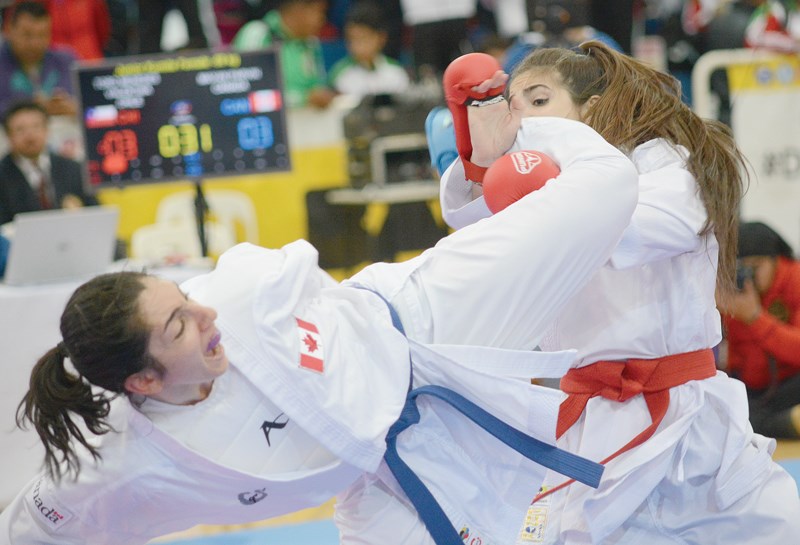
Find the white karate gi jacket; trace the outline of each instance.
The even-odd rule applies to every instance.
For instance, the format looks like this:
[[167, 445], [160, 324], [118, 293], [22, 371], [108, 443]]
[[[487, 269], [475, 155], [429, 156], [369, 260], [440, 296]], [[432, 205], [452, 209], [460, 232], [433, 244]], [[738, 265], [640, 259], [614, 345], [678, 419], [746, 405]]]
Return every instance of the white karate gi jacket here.
[[[562, 170], [558, 183], [525, 198], [479, 226], [456, 233], [409, 263], [372, 265], [352, 280], [381, 293], [400, 313], [408, 339], [393, 328], [385, 301], [369, 291], [338, 285], [316, 265], [316, 252], [302, 240], [275, 251], [242, 244], [223, 255], [215, 271], [185, 283], [192, 298], [218, 310], [217, 322], [228, 357], [275, 405], [340, 459], [328, 467], [265, 477], [238, 472], [195, 454], [159, 430], [125, 400], [114, 403], [115, 431], [99, 438], [104, 461], [96, 465], [86, 458], [78, 482], [65, 480], [57, 488], [45, 477], [36, 477], [0, 516], [0, 544], [133, 544], [200, 523], [238, 523], [262, 519], [320, 503], [351, 485], [339, 523], [345, 525], [343, 543], [355, 531], [364, 543], [382, 543], [379, 532], [403, 533], [394, 520], [408, 521], [405, 501], [382, 462], [386, 433], [404, 405], [413, 360], [414, 385], [437, 384], [453, 389], [518, 428], [553, 443], [559, 392], [530, 385], [530, 376], [559, 376], [570, 364], [574, 355], [531, 353], [553, 316], [608, 258], [629, 221], [636, 201], [636, 174], [630, 162], [585, 125], [565, 120], [542, 120], [537, 130], [575, 143], [559, 156]], [[421, 399], [421, 422], [400, 435], [398, 452], [427, 484], [456, 527], [495, 543], [510, 543], [545, 471], [499, 443], [444, 404]], [[387, 494], [377, 502], [385, 512], [378, 531], [368, 509], [376, 503], [354, 501], [379, 485]], [[317, 332], [317, 348], [312, 355], [301, 344], [310, 323]], [[415, 516], [410, 519], [418, 543], [426, 542]], [[525, 349], [521, 352], [464, 346], [468, 344]]]
[[[316, 266], [317, 253], [307, 242], [299, 241], [275, 251], [244, 244], [226, 253], [213, 273], [191, 280], [184, 286], [194, 299], [218, 308], [218, 325], [229, 360], [290, 418], [341, 459], [327, 467], [265, 477], [252, 475], [222, 466], [189, 449], [159, 429], [125, 399], [114, 401], [115, 431], [101, 438], [103, 461], [97, 466], [85, 455], [79, 482], [63, 481], [59, 489], [44, 475], [37, 476], [2, 515], [0, 542], [16, 544], [142, 544], [152, 538], [201, 523], [227, 524], [261, 520], [323, 503], [352, 484], [361, 474], [377, 472], [385, 449], [384, 437], [404, 404], [410, 376], [410, 350], [415, 360], [415, 384], [436, 383], [450, 386], [517, 426], [552, 444], [558, 393], [529, 385], [528, 381], [495, 376], [500, 374], [527, 375], [538, 371], [531, 363], [541, 359], [546, 374], [562, 375], [574, 357], [574, 351], [552, 355], [475, 349], [481, 356], [491, 355], [495, 374], [479, 372], [451, 361], [424, 346], [411, 343], [391, 325], [386, 304], [372, 292], [340, 286]], [[436, 403], [419, 402], [425, 423], [403, 435], [401, 452], [420, 448], [436, 452], [425, 444], [434, 436], [441, 460], [429, 460], [415, 451], [404, 457], [413, 468], [421, 458], [420, 474], [433, 482], [432, 491], [442, 499], [455, 524], [468, 525], [461, 500], [475, 513], [486, 513], [489, 525], [502, 521], [504, 529], [513, 529], [531, 486], [522, 486], [514, 497], [518, 509], [496, 504], [519, 479], [536, 485], [545, 474], [542, 469], [491, 438], [446, 407], [429, 408]], [[295, 316], [318, 327], [322, 373], [300, 366], [300, 332]], [[484, 395], [496, 391], [504, 396], [485, 404]], [[464, 445], [446, 444], [448, 437], [462, 438]], [[235, 426], [236, 415], [228, 416]]]

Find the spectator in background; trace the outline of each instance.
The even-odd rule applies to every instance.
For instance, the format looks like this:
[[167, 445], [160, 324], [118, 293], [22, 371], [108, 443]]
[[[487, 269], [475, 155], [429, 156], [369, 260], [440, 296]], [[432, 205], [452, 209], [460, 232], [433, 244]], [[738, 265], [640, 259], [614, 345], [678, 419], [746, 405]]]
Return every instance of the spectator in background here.
[[707, 26], [714, 18], [718, 12], [729, 0], [686, 0], [681, 7], [678, 2], [676, 5], [680, 10], [681, 26], [687, 35], [693, 36], [704, 32]]
[[216, 46], [219, 41], [219, 36], [211, 0], [138, 0], [139, 28], [139, 52], [143, 54], [157, 53], [162, 51], [161, 42], [165, 15], [173, 8], [179, 10], [185, 22], [188, 36], [188, 41], [181, 49], [203, 49]]
[[721, 305], [727, 337], [727, 372], [745, 382], [750, 402], [750, 419], [755, 431], [767, 436], [781, 438], [800, 438], [800, 262], [793, 259], [791, 248], [773, 229], [759, 222], [741, 224], [738, 244], [740, 290], [726, 305]]
[[513, 40], [495, 34], [484, 39], [480, 46], [479, 51], [490, 55], [496, 59], [501, 66], [505, 64], [507, 53], [509, 49], [514, 42]]
[[387, 42], [388, 34], [384, 15], [379, 4], [371, 2], [359, 2], [351, 8], [346, 18], [344, 30], [348, 56], [340, 60], [332, 67], [330, 79], [332, 85], [338, 92], [356, 96], [399, 93], [405, 91], [409, 85], [409, 78], [405, 69], [395, 60], [383, 55], [383, 50]]
[[104, 49], [109, 39], [111, 31], [111, 23], [108, 6], [106, 0], [45, 0], [44, 3], [51, 16], [52, 24], [51, 47], [70, 48], [79, 60], [89, 60], [100, 59], [104, 57]]
[[138, 18], [135, 0], [107, 0], [110, 23], [110, 33], [103, 52], [105, 57], [123, 56], [131, 54], [138, 47], [135, 43], [136, 33], [136, 27], [138, 23]]
[[7, 134], [10, 151], [0, 162], [0, 224], [10, 222], [17, 213], [54, 208], [70, 208], [97, 204], [96, 198], [85, 190], [81, 165], [77, 162], [52, 152], [47, 148], [48, 128], [48, 115], [43, 106], [32, 100], [13, 104], [3, 117], [3, 126]]
[[[384, 49], [384, 53], [391, 58], [399, 59], [404, 66], [410, 66], [411, 62], [408, 44], [408, 35], [403, 20], [403, 13], [401, 5], [401, 0], [381, 0], [380, 3], [383, 11], [386, 17], [388, 36], [387, 44]], [[366, 0], [351, 0], [353, 4]]]
[[44, 5], [38, 2], [27, 2], [20, 2], [13, 7], [5, 33], [6, 40], [0, 49], [0, 111], [5, 111], [13, 101], [24, 99], [33, 99], [40, 103], [50, 115], [75, 115], [77, 111], [77, 103], [73, 95], [72, 77], [70, 70], [75, 58], [72, 54], [50, 48], [52, 19]]
[[281, 43], [280, 56], [286, 102], [291, 107], [311, 106], [321, 108], [327, 107], [335, 96], [335, 92], [326, 85], [327, 78], [324, 66], [321, 46], [317, 37], [326, 22], [327, 0], [281, 0], [276, 9], [269, 11], [262, 19], [251, 21], [244, 25], [234, 38], [233, 45], [236, 50], [247, 51], [268, 47], [277, 43]]
[[234, 37], [244, 24], [250, 20], [257, 18], [256, 16], [252, 15], [253, 7], [247, 0], [214, 0], [213, 5], [217, 27], [220, 37], [220, 41], [222, 45], [227, 45], [231, 43]]
[[584, 42], [592, 40], [599, 41], [616, 51], [623, 52], [623, 48], [609, 35], [599, 31], [590, 25], [591, 15], [591, 2], [587, 0], [533, 0], [527, 2], [527, 14], [530, 31], [520, 35], [507, 50], [503, 67], [504, 71], [511, 73], [519, 62], [537, 47], [575, 47]]
[[640, 2], [632, 0], [618, 0], [610, 1], [590, 0], [592, 26], [600, 32], [609, 36], [619, 45], [621, 51], [630, 54], [632, 46], [632, 38], [634, 26], [634, 4], [638, 5], [646, 2]]
[[417, 78], [422, 79], [430, 75], [441, 76], [451, 61], [472, 49], [468, 39], [468, 21], [477, 14], [477, 0], [450, 0], [446, 2], [431, 0], [400, 0], [405, 24], [411, 28], [413, 62]]

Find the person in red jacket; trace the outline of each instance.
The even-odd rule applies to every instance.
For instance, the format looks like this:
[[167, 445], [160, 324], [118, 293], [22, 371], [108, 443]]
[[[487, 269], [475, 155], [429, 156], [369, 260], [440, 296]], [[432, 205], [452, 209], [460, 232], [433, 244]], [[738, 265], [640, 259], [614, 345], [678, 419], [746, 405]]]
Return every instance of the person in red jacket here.
[[800, 261], [794, 260], [791, 248], [773, 229], [759, 222], [741, 224], [738, 249], [740, 290], [720, 308], [724, 316], [728, 347], [727, 371], [744, 382], [750, 401], [750, 420], [756, 432], [778, 438], [800, 438]]
[[[70, 51], [80, 60], [92, 60], [104, 58], [104, 49], [110, 37], [111, 31], [111, 21], [108, 6], [106, 0], [38, 0], [40, 4], [44, 5], [51, 17], [52, 24], [50, 45], [57, 49]], [[18, 0], [11, 5], [20, 4]]]

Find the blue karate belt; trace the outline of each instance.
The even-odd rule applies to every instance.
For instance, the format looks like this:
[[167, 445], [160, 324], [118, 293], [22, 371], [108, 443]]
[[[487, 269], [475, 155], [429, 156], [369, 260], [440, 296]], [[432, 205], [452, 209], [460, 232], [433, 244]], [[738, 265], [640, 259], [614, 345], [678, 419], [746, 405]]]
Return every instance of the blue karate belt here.
[[[400, 433], [420, 421], [420, 415], [416, 402], [418, 396], [427, 395], [446, 402], [484, 430], [525, 457], [560, 474], [595, 488], [599, 486], [604, 467], [597, 463], [563, 450], [534, 438], [509, 425], [459, 394], [443, 386], [427, 385], [412, 389], [410, 384], [405, 405], [398, 420], [390, 427], [386, 439], [387, 448], [384, 457], [388, 467], [413, 505], [437, 545], [463, 545], [462, 539], [433, 495], [415, 473], [401, 458], [397, 450], [397, 439]], [[404, 328], [397, 312], [382, 295], [368, 288], [358, 287], [376, 293], [387, 305], [395, 328], [405, 335]]]

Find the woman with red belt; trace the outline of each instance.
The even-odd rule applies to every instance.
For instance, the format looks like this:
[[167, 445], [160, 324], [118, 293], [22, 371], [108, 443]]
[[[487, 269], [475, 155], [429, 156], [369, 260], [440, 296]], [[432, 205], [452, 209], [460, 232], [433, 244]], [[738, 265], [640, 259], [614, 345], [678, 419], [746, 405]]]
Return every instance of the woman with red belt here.
[[[729, 296], [734, 284], [737, 210], [742, 191], [742, 158], [728, 130], [719, 123], [700, 119], [681, 100], [680, 84], [673, 78], [595, 42], [586, 42], [576, 50], [538, 48], [516, 67], [502, 101], [507, 75], [473, 57], [455, 61], [445, 76], [445, 88], [454, 120], [459, 159], [442, 175], [441, 200], [445, 219], [452, 227], [463, 227], [497, 211], [497, 193], [519, 195], [533, 189], [509, 156], [555, 143], [531, 134], [527, 127], [541, 116], [563, 117], [587, 124], [630, 157], [639, 172], [639, 204], [611, 259], [568, 304], [539, 344], [544, 351], [576, 347], [579, 359], [560, 384], [567, 395], [561, 405], [557, 430], [558, 446], [606, 465], [600, 487], [594, 491], [551, 472], [530, 508], [517, 543], [602, 544], [645, 543], [649, 545], [683, 543], [770, 544], [793, 540], [800, 528], [800, 504], [794, 480], [771, 459], [775, 441], [754, 433], [747, 420], [747, 398], [741, 383], [716, 370], [712, 348], [721, 341], [721, 322], [714, 295]], [[549, 191], [558, 180], [551, 180], [539, 191]], [[558, 162], [557, 151], [547, 152]]]

